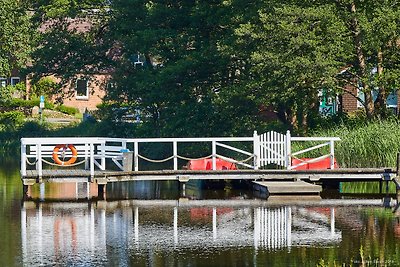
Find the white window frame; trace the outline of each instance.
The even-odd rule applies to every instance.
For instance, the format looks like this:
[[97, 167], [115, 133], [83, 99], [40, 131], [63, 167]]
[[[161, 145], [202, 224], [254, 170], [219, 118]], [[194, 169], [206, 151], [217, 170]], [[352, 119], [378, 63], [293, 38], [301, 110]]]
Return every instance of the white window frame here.
[[[3, 77], [0, 77], [0, 87], [6, 87], [8, 83], [7, 82], [7, 78]], [[5, 86], [2, 85], [3, 81], [5, 81]]]
[[[10, 81], [10, 85], [14, 86], [19, 83], [21, 82], [21, 78], [16, 76], [15, 77], [11, 77]], [[18, 80], [18, 82], [16, 83], [13, 82], [16, 80]]]
[[[75, 82], [75, 96], [77, 100], [88, 100], [89, 98], [89, 83], [88, 79], [84, 78], [77, 78]], [[80, 80], [85, 80], [86, 82], [86, 95], [78, 95], [78, 81]]]

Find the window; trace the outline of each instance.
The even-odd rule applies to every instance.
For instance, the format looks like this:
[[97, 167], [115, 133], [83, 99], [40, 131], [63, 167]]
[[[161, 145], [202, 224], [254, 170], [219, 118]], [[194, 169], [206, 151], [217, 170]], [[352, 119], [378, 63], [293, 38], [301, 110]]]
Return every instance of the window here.
[[89, 98], [88, 89], [88, 80], [86, 79], [77, 79], [76, 82], [76, 99], [87, 99]]
[[11, 77], [11, 81], [10, 79], [11, 83], [11, 85], [15, 86], [16, 84], [20, 83], [20, 77]]
[[[397, 91], [395, 92], [391, 92], [387, 97], [387, 107], [390, 108], [397, 108]], [[365, 101], [365, 94], [359, 88], [358, 90], [358, 96], [364, 103]], [[378, 95], [378, 91], [376, 90], [372, 90], [374, 91], [371, 91], [373, 99], [373, 101], [376, 101]], [[363, 108], [364, 106], [361, 101], [357, 101], [357, 107], [359, 108]]]
[[0, 77], [0, 87], [6, 87], [7, 85], [7, 79], [2, 77]]

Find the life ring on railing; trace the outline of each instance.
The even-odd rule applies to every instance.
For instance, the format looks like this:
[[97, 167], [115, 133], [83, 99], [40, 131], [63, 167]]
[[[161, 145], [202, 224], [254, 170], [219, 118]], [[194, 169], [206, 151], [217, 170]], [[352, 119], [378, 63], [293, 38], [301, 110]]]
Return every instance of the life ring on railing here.
[[[70, 165], [74, 163], [77, 159], [77, 150], [72, 144], [64, 145], [56, 145], [53, 151], [52, 157], [55, 163], [61, 165]], [[63, 157], [63, 159], [67, 148], [71, 150], [72, 155], [70, 159], [66, 161], [62, 161], [59, 157], [59, 150], [62, 149], [61, 155], [62, 153]]]

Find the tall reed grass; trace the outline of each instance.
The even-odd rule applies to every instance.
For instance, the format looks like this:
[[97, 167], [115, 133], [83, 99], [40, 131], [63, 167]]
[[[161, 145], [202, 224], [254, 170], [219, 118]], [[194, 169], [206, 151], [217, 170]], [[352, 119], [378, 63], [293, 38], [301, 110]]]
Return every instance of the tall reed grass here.
[[378, 121], [368, 122], [357, 125], [347, 125], [343, 124], [329, 129], [313, 131], [312, 136], [331, 136], [340, 137], [341, 141], [335, 142], [335, 155], [340, 167], [346, 168], [367, 167], [395, 167], [396, 165], [397, 154], [400, 150], [400, 123], [396, 120], [389, 120], [385, 121]]

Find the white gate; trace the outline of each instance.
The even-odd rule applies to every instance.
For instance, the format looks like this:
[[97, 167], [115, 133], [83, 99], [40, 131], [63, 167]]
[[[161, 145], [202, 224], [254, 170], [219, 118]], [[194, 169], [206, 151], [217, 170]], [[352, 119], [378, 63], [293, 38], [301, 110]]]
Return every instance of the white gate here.
[[273, 164], [283, 167], [288, 167], [288, 149], [290, 146], [290, 136], [289, 138], [285, 135], [274, 131], [270, 131], [259, 136], [260, 148], [260, 155], [259, 167], [268, 166], [266, 165]]

